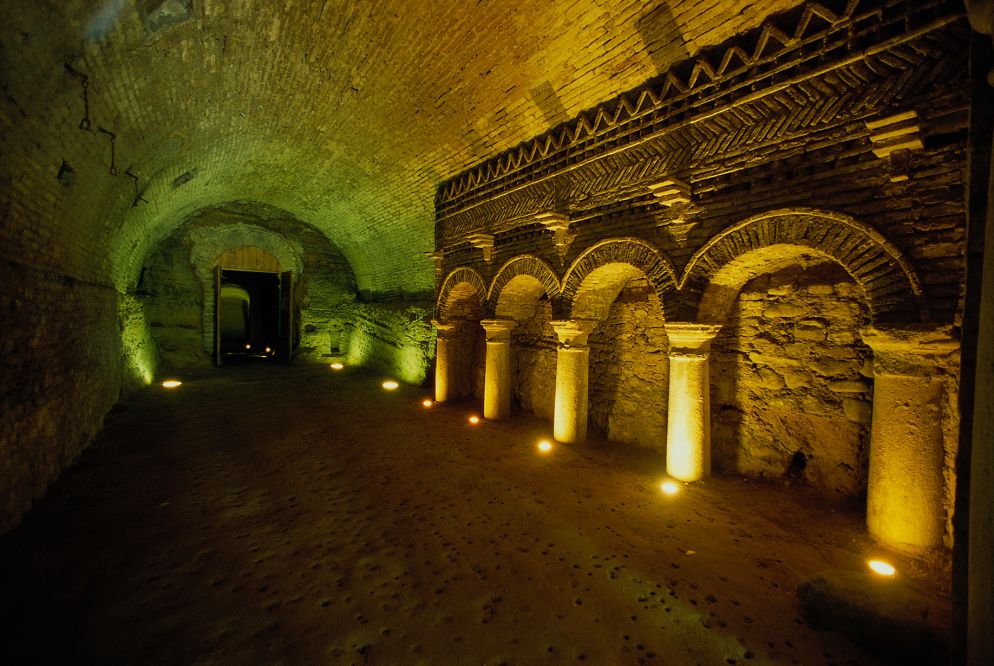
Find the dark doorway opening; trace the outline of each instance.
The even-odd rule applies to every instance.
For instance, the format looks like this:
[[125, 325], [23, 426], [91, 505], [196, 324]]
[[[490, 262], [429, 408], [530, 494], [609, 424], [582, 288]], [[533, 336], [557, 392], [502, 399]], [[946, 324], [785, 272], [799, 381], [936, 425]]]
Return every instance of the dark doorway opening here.
[[283, 316], [284, 312], [290, 310], [290, 274], [223, 269], [218, 270], [216, 292], [216, 350], [218, 363], [289, 361], [291, 355], [288, 317]]

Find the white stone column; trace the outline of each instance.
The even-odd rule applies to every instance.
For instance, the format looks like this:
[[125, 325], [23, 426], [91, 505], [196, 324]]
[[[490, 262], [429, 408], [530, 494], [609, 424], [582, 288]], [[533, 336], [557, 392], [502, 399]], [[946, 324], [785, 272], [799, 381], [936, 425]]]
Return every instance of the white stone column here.
[[862, 339], [874, 351], [874, 383], [867, 497], [867, 525], [872, 536], [888, 546], [914, 551], [942, 547], [945, 529], [943, 473], [944, 461], [943, 432], [944, 380], [942, 367], [958, 349], [958, 343], [946, 330], [872, 327], [862, 331]]
[[669, 341], [669, 380], [666, 457], [667, 474], [683, 481], [696, 481], [710, 474], [710, 399], [709, 358], [711, 342], [720, 329], [721, 325], [696, 323], [667, 323], [665, 327]]
[[431, 320], [436, 333], [435, 402], [443, 402], [453, 398], [452, 390], [454, 381], [453, 372], [457, 364], [454, 356], [456, 352], [455, 348], [456, 340], [460, 328], [458, 324]]
[[585, 441], [587, 428], [588, 383], [589, 348], [586, 343], [589, 335], [596, 325], [596, 320], [577, 319], [553, 321], [552, 325], [559, 341], [557, 356], [555, 410], [554, 415], [554, 437], [557, 441], [565, 443], [575, 443]]
[[511, 385], [511, 331], [517, 323], [512, 319], [492, 319], [479, 322], [486, 332], [486, 353], [484, 403], [484, 418], [494, 420], [505, 418], [510, 415]]

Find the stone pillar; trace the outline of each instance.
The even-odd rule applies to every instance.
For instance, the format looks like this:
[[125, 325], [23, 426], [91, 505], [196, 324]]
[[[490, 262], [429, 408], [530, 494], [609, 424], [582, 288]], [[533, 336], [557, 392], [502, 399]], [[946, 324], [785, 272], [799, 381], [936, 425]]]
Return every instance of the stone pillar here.
[[459, 330], [458, 324], [432, 320], [432, 324], [437, 333], [436, 344], [435, 393], [435, 402], [443, 402], [455, 397], [452, 393], [454, 380], [453, 373], [457, 364], [455, 357], [456, 352], [455, 348]]
[[486, 355], [484, 401], [484, 418], [495, 420], [505, 418], [510, 415], [511, 383], [511, 331], [517, 323], [512, 319], [492, 319], [479, 322], [486, 332]]
[[943, 431], [944, 379], [941, 367], [959, 347], [948, 331], [922, 328], [872, 327], [862, 331], [863, 340], [874, 351], [874, 381], [867, 498], [867, 525], [872, 536], [886, 545], [904, 550], [919, 551], [942, 546], [945, 527], [943, 472], [944, 460]]
[[575, 443], [585, 441], [587, 428], [588, 380], [589, 348], [586, 343], [589, 335], [596, 325], [596, 320], [577, 319], [553, 321], [552, 325], [559, 341], [557, 356], [555, 410], [554, 415], [554, 437], [557, 441], [565, 443]]
[[666, 462], [667, 474], [683, 481], [696, 481], [710, 474], [710, 399], [709, 358], [711, 342], [720, 329], [721, 325], [696, 323], [667, 323], [665, 327], [669, 341], [669, 382], [667, 428]]

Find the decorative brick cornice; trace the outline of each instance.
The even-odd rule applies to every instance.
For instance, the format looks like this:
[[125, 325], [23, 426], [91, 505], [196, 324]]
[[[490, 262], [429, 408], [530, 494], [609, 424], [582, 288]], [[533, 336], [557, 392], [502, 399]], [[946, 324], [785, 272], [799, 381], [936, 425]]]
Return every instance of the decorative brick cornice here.
[[[935, 0], [903, 4], [893, 11], [881, 11], [879, 1], [851, 0], [839, 14], [815, 1], [798, 10], [773, 17], [761, 28], [735, 38], [719, 48], [676, 65], [663, 76], [645, 86], [622, 95], [441, 185], [437, 199], [438, 212], [444, 217], [466, 210], [469, 206], [562, 171], [575, 168], [607, 152], [642, 145], [675, 128], [693, 125], [705, 139], [712, 135], [708, 124], [717, 116], [772, 94], [777, 104], [801, 113], [806, 122], [821, 122], [827, 113], [838, 114], [848, 88], [871, 85], [869, 79], [890, 68], [893, 58], [879, 57], [889, 51], [896, 53], [902, 67], [914, 68], [916, 60], [929, 59], [927, 52], [905, 46], [964, 18], [962, 4], [954, 0]], [[788, 87], [821, 76], [816, 90], [840, 89], [828, 98], [825, 110], [809, 108], [812, 101], [804, 96], [778, 95]], [[847, 70], [828, 84], [823, 77], [836, 70]], [[872, 61], [872, 65], [850, 71], [856, 63]], [[728, 118], [737, 125], [742, 119]], [[794, 122], [780, 123], [789, 128]], [[715, 127], [728, 126], [728, 120]]]

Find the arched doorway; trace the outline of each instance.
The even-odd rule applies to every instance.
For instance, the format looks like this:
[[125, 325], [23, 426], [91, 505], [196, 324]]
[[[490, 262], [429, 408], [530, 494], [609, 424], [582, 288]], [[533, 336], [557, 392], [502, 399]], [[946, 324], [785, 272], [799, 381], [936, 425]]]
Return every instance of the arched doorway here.
[[240, 246], [223, 251], [214, 266], [214, 355], [216, 364], [239, 362], [279, 360], [291, 362], [295, 339], [292, 271], [283, 271], [277, 258], [262, 248], [252, 246]]

